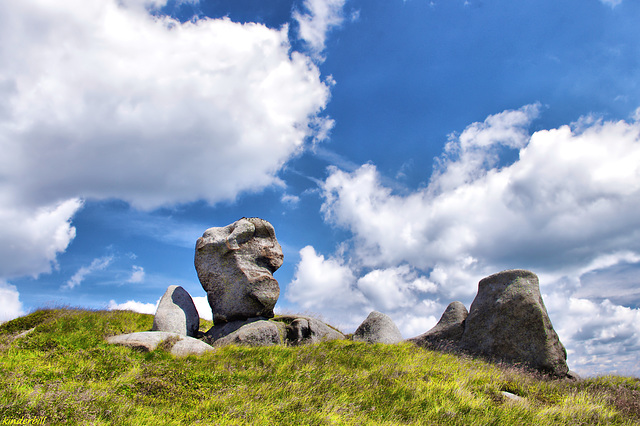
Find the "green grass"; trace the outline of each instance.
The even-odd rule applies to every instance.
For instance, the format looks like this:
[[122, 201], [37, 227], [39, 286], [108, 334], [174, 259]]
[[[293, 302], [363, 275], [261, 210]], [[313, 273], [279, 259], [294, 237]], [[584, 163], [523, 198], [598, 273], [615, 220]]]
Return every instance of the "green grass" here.
[[[128, 312], [54, 309], [38, 311], [0, 326], [0, 419], [46, 418], [46, 424], [185, 425], [355, 425], [442, 424], [453, 425], [568, 424], [640, 424], [640, 383], [637, 379], [611, 376], [589, 379], [577, 382], [550, 380], [512, 368], [503, 368], [480, 361], [421, 349], [409, 344], [385, 345], [337, 341], [308, 346], [252, 348], [230, 346], [199, 357], [176, 358], [161, 349], [148, 353], [106, 344], [104, 338], [111, 335], [152, 329], [153, 316]], [[525, 398], [517, 403], [504, 397], [501, 391], [507, 391]], [[31, 329], [31, 333], [16, 339], [16, 335]], [[212, 324], [203, 322], [201, 329], [206, 330]]]

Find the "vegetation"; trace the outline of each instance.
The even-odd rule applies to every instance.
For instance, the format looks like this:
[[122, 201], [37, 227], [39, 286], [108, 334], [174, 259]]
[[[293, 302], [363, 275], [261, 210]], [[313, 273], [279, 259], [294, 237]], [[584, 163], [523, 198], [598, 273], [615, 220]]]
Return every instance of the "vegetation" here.
[[[347, 425], [450, 424], [454, 425], [563, 424], [640, 424], [640, 380], [632, 378], [608, 376], [579, 381], [551, 380], [513, 368], [500, 367], [471, 359], [419, 349], [409, 344], [378, 345], [341, 341], [298, 347], [226, 347], [198, 357], [175, 358], [160, 347], [149, 354], [104, 342], [106, 336], [151, 329], [153, 316], [121, 311], [108, 312], [67, 309], [39, 310], [0, 326], [0, 423], [13, 419], [47, 419], [43, 424], [195, 425]], [[519, 396], [519, 401], [504, 397], [503, 390]], [[203, 322], [201, 330], [212, 325]]]

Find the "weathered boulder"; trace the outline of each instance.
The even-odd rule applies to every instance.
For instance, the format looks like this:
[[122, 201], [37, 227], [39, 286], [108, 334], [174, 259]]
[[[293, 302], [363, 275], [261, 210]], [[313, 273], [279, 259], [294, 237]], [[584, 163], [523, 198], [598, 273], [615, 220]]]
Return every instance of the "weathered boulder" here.
[[494, 360], [520, 364], [557, 376], [565, 377], [568, 372], [565, 349], [553, 328], [540, 293], [538, 278], [534, 273], [524, 270], [507, 270], [482, 279], [479, 283], [477, 295], [472, 304], [464, 325], [464, 331], [459, 343], [460, 349], [472, 355], [478, 355]]
[[133, 348], [147, 352], [155, 350], [162, 342], [168, 342], [167, 348], [172, 354], [176, 356], [199, 355], [209, 351], [213, 350], [213, 347], [197, 339], [176, 333], [157, 331], [151, 331], [149, 332], [141, 332], [112, 336], [106, 339], [108, 343], [121, 345]]
[[279, 286], [272, 274], [283, 264], [283, 255], [281, 247], [277, 241], [273, 226], [265, 220], [258, 218], [243, 218], [227, 226], [211, 228], [205, 231], [202, 237], [197, 240], [194, 261], [199, 280], [207, 293], [208, 301], [211, 307], [215, 324], [257, 317], [273, 318], [273, 309], [279, 297]]
[[328, 341], [346, 339], [343, 334], [319, 320], [311, 317], [290, 315], [286, 315], [277, 318], [276, 321], [286, 323], [286, 342], [291, 345], [310, 344]]
[[402, 341], [403, 339], [400, 331], [393, 321], [388, 315], [373, 310], [356, 330], [353, 337], [353, 341], [358, 341], [372, 343], [379, 343], [394, 344]]
[[466, 307], [460, 301], [454, 301], [448, 305], [438, 323], [431, 329], [422, 335], [409, 339], [409, 341], [423, 347], [434, 349], [456, 349], [463, 334], [465, 327], [465, 321], [468, 315]]
[[170, 285], [167, 289], [160, 301], [154, 318], [152, 330], [157, 331], [170, 332], [188, 336], [196, 336], [199, 328], [199, 315], [197, 310], [189, 293], [180, 286], [174, 285]]
[[266, 346], [277, 345], [283, 343], [284, 327], [272, 321], [265, 320], [249, 321], [228, 334], [213, 341], [213, 346], [223, 346], [232, 344], [236, 345], [255, 346]]
[[294, 345], [314, 343], [345, 338], [343, 334], [317, 319], [303, 316], [288, 315], [270, 319], [261, 317], [251, 318], [245, 321], [234, 321], [216, 325], [206, 333], [205, 340], [215, 346], [224, 346], [230, 344], [252, 346], [264, 346], [282, 344]]

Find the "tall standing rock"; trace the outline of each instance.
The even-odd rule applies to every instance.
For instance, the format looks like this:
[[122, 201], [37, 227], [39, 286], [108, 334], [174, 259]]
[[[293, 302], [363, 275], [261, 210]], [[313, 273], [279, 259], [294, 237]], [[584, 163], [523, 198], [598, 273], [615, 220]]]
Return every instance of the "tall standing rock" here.
[[281, 247], [277, 241], [273, 226], [265, 220], [258, 218], [243, 218], [227, 226], [211, 228], [205, 231], [202, 237], [197, 240], [194, 261], [199, 280], [207, 293], [208, 301], [212, 309], [214, 323], [218, 324], [238, 320], [244, 320], [255, 317], [274, 317], [273, 310], [279, 296], [279, 286], [272, 274], [283, 264], [283, 255]]
[[479, 283], [477, 295], [472, 304], [465, 322], [464, 331], [459, 345], [463, 351], [496, 360], [524, 364], [532, 368], [561, 377], [566, 376], [568, 369], [566, 362], [566, 351], [553, 328], [540, 293], [538, 278], [534, 273], [524, 270], [507, 270], [482, 279]]
[[168, 287], [165, 293], [160, 300], [154, 319], [152, 330], [175, 333], [192, 337], [196, 335], [199, 328], [199, 315], [197, 310], [189, 293], [180, 286], [173, 285]]

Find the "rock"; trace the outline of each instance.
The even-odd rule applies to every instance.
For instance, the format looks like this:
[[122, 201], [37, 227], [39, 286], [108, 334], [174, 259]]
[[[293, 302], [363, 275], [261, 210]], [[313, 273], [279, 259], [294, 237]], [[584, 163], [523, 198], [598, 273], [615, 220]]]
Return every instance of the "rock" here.
[[343, 334], [319, 320], [311, 317], [287, 315], [279, 317], [273, 321], [280, 321], [286, 324], [286, 340], [288, 344], [296, 345], [318, 343], [333, 340], [341, 340], [346, 338]]
[[287, 315], [272, 319], [260, 318], [251, 318], [245, 321], [234, 321], [215, 326], [206, 333], [206, 340], [215, 346], [222, 346], [231, 344], [253, 346], [264, 346], [282, 344], [298, 345], [315, 343], [346, 338], [343, 334], [334, 329], [317, 319], [303, 316]]
[[267, 318], [261, 317], [256, 317], [245, 320], [238, 320], [225, 323], [221, 323], [211, 328], [205, 335], [205, 341], [213, 342], [222, 338], [238, 330], [242, 327], [246, 325], [254, 322], [263, 320], [267, 320]]
[[517, 395], [507, 391], [501, 391], [502, 396], [511, 401], [518, 402], [526, 401], [521, 397]]
[[565, 349], [554, 330], [541, 297], [537, 276], [533, 272], [522, 270], [508, 270], [490, 276], [481, 280], [478, 287], [478, 293], [472, 304], [468, 315], [464, 323], [464, 330], [459, 345], [460, 349], [472, 355], [479, 355], [493, 360], [524, 365], [537, 370], [560, 377], [565, 377], [568, 372]]
[[273, 309], [279, 297], [279, 285], [272, 275], [283, 263], [283, 251], [276, 239], [274, 227], [268, 222], [259, 218], [243, 218], [225, 227], [211, 228], [205, 231], [202, 237], [197, 240], [194, 261], [199, 280], [207, 293], [209, 303], [212, 309], [214, 323], [217, 324], [256, 317], [273, 318]]
[[465, 321], [468, 315], [466, 307], [460, 301], [455, 301], [449, 304], [439, 321], [434, 327], [422, 335], [409, 339], [409, 341], [423, 347], [434, 349], [456, 349], [463, 334], [465, 326]]
[[214, 348], [197, 339], [176, 333], [157, 331], [151, 331], [149, 332], [141, 332], [112, 336], [106, 339], [108, 343], [121, 345], [148, 352], [155, 350], [162, 342], [170, 342], [170, 352], [176, 356], [199, 355], [212, 350]]
[[394, 344], [402, 341], [403, 339], [399, 330], [393, 321], [388, 315], [373, 310], [355, 332], [353, 338], [354, 341], [358, 341], [372, 343], [377, 343]]
[[168, 287], [161, 299], [155, 314], [152, 330], [175, 333], [188, 336], [196, 336], [199, 328], [199, 315], [197, 310], [189, 293], [180, 286], [173, 285]]
[[250, 321], [232, 332], [212, 342], [214, 346], [225, 346], [230, 344], [252, 346], [268, 346], [282, 344], [285, 331], [284, 327], [280, 327], [274, 322], [266, 320]]

